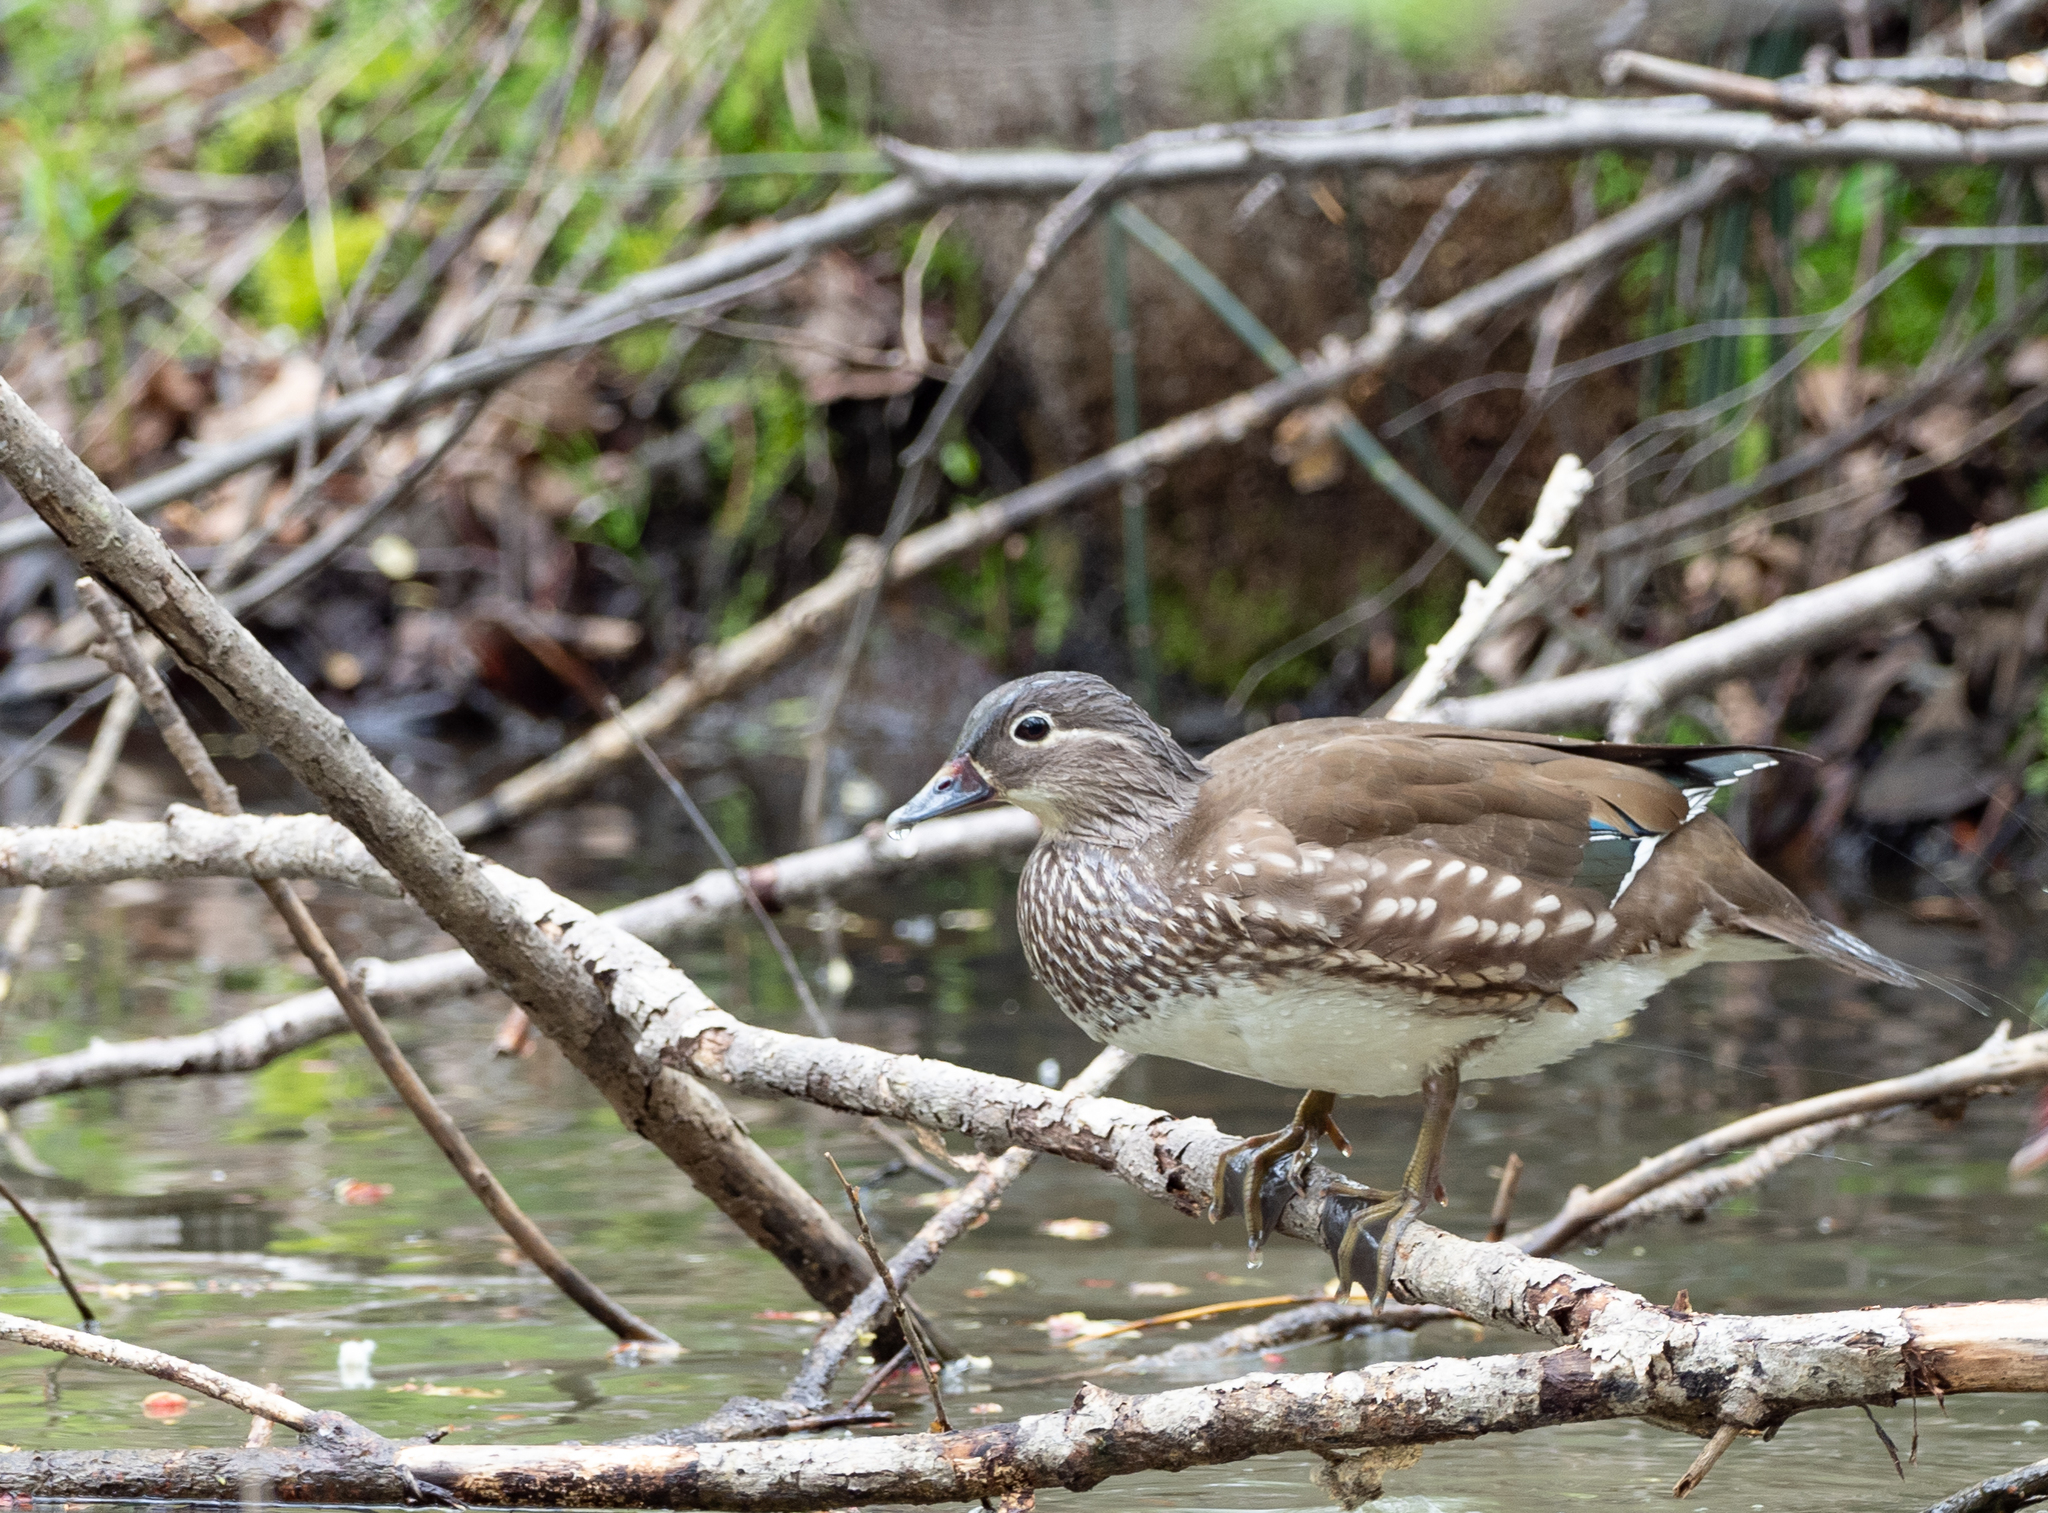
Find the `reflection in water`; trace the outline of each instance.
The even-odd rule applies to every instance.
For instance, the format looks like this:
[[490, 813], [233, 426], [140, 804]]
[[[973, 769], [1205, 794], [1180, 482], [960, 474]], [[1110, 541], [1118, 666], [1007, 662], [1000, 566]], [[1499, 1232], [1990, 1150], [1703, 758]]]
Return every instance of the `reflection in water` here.
[[[251, 1076], [135, 1084], [25, 1108], [26, 1136], [62, 1178], [19, 1180], [66, 1254], [98, 1285], [109, 1332], [190, 1356], [401, 1435], [450, 1426], [456, 1442], [600, 1440], [696, 1419], [733, 1393], [773, 1394], [813, 1332], [802, 1297], [546, 1048], [525, 1061], [489, 1055], [498, 1002], [444, 1003], [396, 1029], [518, 1199], [582, 1267], [689, 1347], [676, 1365], [625, 1369], [606, 1358], [607, 1340], [513, 1254], [348, 1041], [327, 1042]], [[1528, 1161], [1517, 1218], [1542, 1217], [1571, 1189], [1755, 1107], [1913, 1069], [1977, 1044], [1991, 1023], [1951, 997], [1850, 984], [1814, 965], [1725, 966], [1687, 978], [1638, 1017], [1631, 1034], [1532, 1078], [1469, 1084], [1450, 1150], [1448, 1228], [1480, 1233], [1497, 1169], [1511, 1151]], [[1702, 1221], [1623, 1233], [1584, 1265], [1659, 1299], [1685, 1287], [1701, 1309], [1778, 1311], [2040, 1293], [2046, 1178], [2010, 1184], [2003, 1163], [2025, 1132], [2023, 1100], [1985, 1099], [1958, 1124], [1903, 1117], [1796, 1165]], [[1055, 1312], [1132, 1319], [1170, 1308], [1323, 1286], [1328, 1263], [1306, 1246], [1275, 1244], [1256, 1280], [1243, 1270], [1241, 1231], [1176, 1215], [1095, 1172], [1043, 1161], [918, 1289], [951, 1339], [993, 1365], [968, 1377], [961, 1396], [1013, 1416], [1065, 1407], [1073, 1383], [1025, 1384], [1200, 1338], [1217, 1325], [1069, 1350], [1042, 1326]], [[1008, 918], [1015, 876], [992, 868], [843, 902], [856, 979], [839, 1027], [848, 1038], [1034, 1080], [1048, 1062], [1078, 1068], [1094, 1050], [1028, 981]], [[190, 1030], [297, 989], [246, 885], [209, 884], [123, 904], [73, 895], [0, 1030], [0, 1054], [15, 1059], [105, 1038]], [[1915, 1509], [1991, 1470], [2048, 1455], [2048, 1399], [1954, 1399], [1919, 1416], [1920, 1461], [1900, 1484], [1861, 1414], [1807, 1415], [1766, 1445], [1738, 1445], [1695, 1501], [1709, 1508]], [[1439, 1448], [1389, 1480], [1388, 1508], [1503, 1511], [1663, 1500], [1697, 1445], [1640, 1425], [1618, 1424]], [[246, 1421], [205, 1403], [170, 1425], [141, 1416], [147, 1383], [73, 1363], [58, 1394], [46, 1356], [0, 1353], [0, 1440], [43, 1446], [238, 1443]], [[658, 810], [596, 817], [605, 853], [514, 857], [599, 905], [687, 878], [699, 861]], [[1324, 1507], [1298, 1457], [1133, 1479], [1092, 1495], [1091, 1506], [1169, 1511]], [[1876, 908], [1849, 923], [1902, 960], [1979, 985], [1999, 1003], [2031, 1004], [2043, 974], [2018, 909], [2004, 924], [2020, 948], [1993, 970], [1980, 932], [1930, 926]], [[1118, 1092], [1239, 1131], [1273, 1127], [1295, 1095], [1173, 1062], [1140, 1061]], [[774, 1153], [835, 1206], [825, 1152], [870, 1175], [893, 1158], [851, 1121], [807, 1107], [742, 1101], [738, 1110]], [[681, 957], [715, 998], [777, 1028], [800, 1029], [793, 997], [760, 941], [734, 929]], [[401, 905], [323, 890], [312, 905], [345, 953], [400, 957], [433, 945], [433, 931]], [[1441, 1328], [1294, 1350], [1289, 1370], [1528, 1347], [1528, 1341]], [[1347, 1103], [1356, 1176], [1397, 1169], [1413, 1127], [1412, 1105]], [[66, 1310], [18, 1223], [7, 1225], [0, 1274], [11, 1307], [61, 1321]], [[932, 1184], [903, 1172], [869, 1188], [882, 1243], [901, 1242], [928, 1213]], [[377, 1345], [367, 1386], [337, 1386], [339, 1344], [366, 1337]], [[1038, 1229], [1060, 1217], [1106, 1222], [1107, 1239], [1064, 1241]], [[342, 1179], [394, 1189], [374, 1205], [337, 1201]], [[881, 1403], [920, 1424], [916, 1400], [891, 1387]], [[1125, 1392], [1197, 1378], [1107, 1377]], [[1914, 1431], [1905, 1405], [1882, 1417], [1903, 1445]], [[795, 911], [785, 917], [800, 954], [816, 955]], [[1275, 1365], [1250, 1359], [1209, 1369], [1211, 1378]]]

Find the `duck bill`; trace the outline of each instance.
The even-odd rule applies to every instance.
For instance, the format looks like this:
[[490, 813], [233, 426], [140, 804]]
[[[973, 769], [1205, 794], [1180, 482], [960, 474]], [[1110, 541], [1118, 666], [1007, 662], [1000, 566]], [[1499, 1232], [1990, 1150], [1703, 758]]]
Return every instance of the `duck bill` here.
[[965, 757], [957, 757], [944, 764], [919, 793], [888, 816], [886, 826], [893, 833], [920, 822], [959, 812], [991, 800], [997, 796], [992, 786], [973, 763]]

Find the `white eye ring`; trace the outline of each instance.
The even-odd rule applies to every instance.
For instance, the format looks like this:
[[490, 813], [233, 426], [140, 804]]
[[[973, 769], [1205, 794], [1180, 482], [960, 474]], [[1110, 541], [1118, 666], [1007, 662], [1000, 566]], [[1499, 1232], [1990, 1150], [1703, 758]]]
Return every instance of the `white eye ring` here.
[[1013, 722], [1010, 733], [1013, 739], [1021, 743], [1030, 744], [1041, 743], [1051, 735], [1055, 727], [1050, 717], [1040, 711], [1032, 711]]

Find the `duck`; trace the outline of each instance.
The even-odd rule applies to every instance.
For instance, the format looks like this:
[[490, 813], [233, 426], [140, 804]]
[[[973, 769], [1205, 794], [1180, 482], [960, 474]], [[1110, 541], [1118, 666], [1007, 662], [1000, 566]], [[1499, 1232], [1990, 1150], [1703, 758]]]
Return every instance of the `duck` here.
[[1770, 747], [1617, 743], [1356, 717], [1314, 718], [1270, 725], [1196, 759], [1133, 699], [1095, 674], [1060, 670], [1018, 678], [987, 693], [971, 711], [948, 760], [886, 822], [892, 831], [996, 801], [1027, 809], [1042, 825], [1018, 884], [1016, 922], [1030, 969], [1061, 1010], [1095, 1041], [1305, 1091], [1287, 1127], [1234, 1144], [1216, 1164], [1208, 1218], [1243, 1211], [1252, 1265], [1324, 1140], [1351, 1154], [1334, 1114], [1338, 1098], [1423, 1095], [1422, 1129], [1398, 1186], [1385, 1189], [1340, 1179], [1325, 1190], [1343, 1215], [1327, 1242], [1344, 1296], [1368, 1255], [1372, 1303], [1384, 1302], [1400, 1233], [1444, 1193], [1444, 1148], [1463, 1079], [1527, 1076], [1614, 1035], [1665, 985], [1709, 963], [1809, 956], [1864, 981], [1910, 987], [1914, 971], [1814, 913], [1753, 859], [1711, 803], [1721, 790], [1794, 754]]

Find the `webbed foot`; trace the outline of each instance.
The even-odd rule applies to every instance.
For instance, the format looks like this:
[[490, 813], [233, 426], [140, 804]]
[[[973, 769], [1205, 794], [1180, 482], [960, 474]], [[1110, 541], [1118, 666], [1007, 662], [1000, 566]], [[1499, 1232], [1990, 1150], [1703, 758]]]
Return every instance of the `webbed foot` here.
[[1305, 1191], [1305, 1174], [1324, 1135], [1348, 1156], [1351, 1146], [1332, 1118], [1336, 1095], [1312, 1090], [1304, 1096], [1289, 1127], [1238, 1142], [1218, 1158], [1208, 1216], [1212, 1223], [1232, 1212], [1242, 1211], [1246, 1218], [1251, 1267], [1259, 1264], [1264, 1242], [1288, 1202]]
[[[1323, 1188], [1323, 1246], [1336, 1267], [1339, 1299], [1348, 1298], [1362, 1270], [1367, 1272], [1369, 1301], [1376, 1312], [1384, 1303], [1390, 1288], [1392, 1265], [1403, 1230], [1426, 1207], [1422, 1195], [1406, 1188], [1392, 1192], [1339, 1180]], [[1365, 1267], [1361, 1267], [1360, 1246], [1364, 1246]]]
[[1441, 1202], [1446, 1198], [1440, 1181], [1445, 1143], [1459, 1085], [1459, 1069], [1454, 1065], [1435, 1071], [1424, 1079], [1425, 1110], [1422, 1128], [1400, 1188], [1390, 1192], [1339, 1179], [1324, 1188], [1323, 1241], [1337, 1268], [1339, 1298], [1348, 1297], [1359, 1269], [1359, 1245], [1367, 1245], [1371, 1259], [1370, 1305], [1377, 1311], [1384, 1303], [1390, 1289], [1393, 1264], [1403, 1232], [1431, 1200]]

